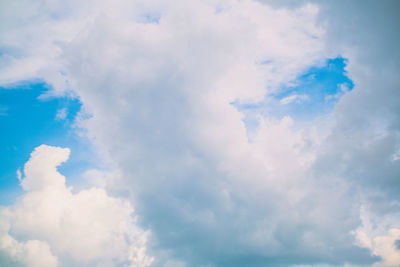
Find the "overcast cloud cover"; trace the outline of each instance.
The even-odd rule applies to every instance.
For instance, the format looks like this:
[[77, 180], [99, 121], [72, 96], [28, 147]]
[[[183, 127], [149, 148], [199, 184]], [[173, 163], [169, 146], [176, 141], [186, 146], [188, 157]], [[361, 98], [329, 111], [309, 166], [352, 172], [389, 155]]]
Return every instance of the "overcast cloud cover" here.
[[[11, 266], [354, 266], [400, 266], [400, 83], [399, 22], [400, 1], [247, 1], [204, 0], [182, 1], [102, 0], [96, 1], [16, 0], [0, 2], [0, 83], [11, 90], [20, 83], [41, 79], [51, 86], [45, 97], [71, 96], [80, 99], [82, 107], [74, 128], [94, 145], [101, 168], [89, 170], [81, 176], [91, 183], [89, 188], [75, 191], [65, 185], [65, 177], [55, 169], [69, 158], [69, 149], [38, 144], [28, 161], [18, 174], [24, 192], [12, 205], [0, 208], [0, 265]], [[333, 109], [296, 120], [293, 113], [278, 117], [270, 108], [259, 112], [250, 109], [259, 102], [278, 110], [288, 105], [312, 105], [311, 97], [303, 93], [276, 99], [277, 95], [299, 83], [299, 78], [313, 67], [325, 68], [328, 60], [342, 57], [347, 64], [344, 73], [355, 85], [340, 84], [336, 95], [325, 94], [327, 100], [335, 99]], [[245, 123], [245, 114], [252, 114], [256, 121], [251, 127]], [[238, 105], [250, 107], [245, 112]]]

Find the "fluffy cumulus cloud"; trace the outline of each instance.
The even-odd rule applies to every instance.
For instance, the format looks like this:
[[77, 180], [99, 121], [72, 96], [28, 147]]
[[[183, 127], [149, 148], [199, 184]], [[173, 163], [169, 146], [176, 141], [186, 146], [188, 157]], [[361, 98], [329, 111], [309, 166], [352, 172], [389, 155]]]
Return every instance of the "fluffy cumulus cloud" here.
[[378, 218], [362, 207], [361, 212], [362, 225], [355, 231], [353, 233], [356, 237], [359, 246], [367, 248], [375, 255], [381, 257], [382, 261], [377, 262], [373, 266], [379, 267], [380, 266], [397, 266], [400, 261], [400, 228], [391, 228], [395, 225], [397, 225], [399, 218], [398, 214], [394, 215], [391, 213], [387, 213], [383, 216]]
[[[399, 266], [400, 161], [395, 158], [400, 148], [400, 112], [398, 67], [400, 61], [396, 45], [399, 22], [395, 13], [397, 1], [367, 1], [361, 7], [358, 1], [289, 1], [283, 5], [281, 1], [107, 1], [43, 1], [34, 2], [16, 1], [2, 4], [0, 80], [3, 84], [11, 84], [24, 79], [41, 78], [54, 87], [50, 94], [72, 93], [82, 101], [85, 115], [77, 120], [108, 165], [119, 175], [102, 175], [98, 181], [105, 189], [91, 189], [72, 194], [54, 167], [67, 158], [65, 150], [42, 147], [38, 150], [56, 150], [56, 154], [47, 160], [33, 155], [26, 167], [22, 186], [29, 192], [5, 213], [2, 235], [8, 243], [4, 251], [22, 262], [40, 253], [42, 261], [95, 265], [130, 262], [127, 251], [135, 251], [144, 264], [151, 261], [141, 254], [144, 248], [141, 237], [131, 234], [130, 205], [107, 195], [125, 195], [135, 208], [142, 227], [152, 232], [147, 248], [154, 257], [153, 266], [280, 266], [330, 264]], [[311, 67], [322, 66], [327, 59], [339, 56], [348, 59], [347, 73], [355, 85], [353, 90], [343, 95], [331, 113], [299, 124], [289, 116], [275, 117], [267, 112], [258, 114], [257, 127], [250, 131], [243, 122], [244, 116], [232, 103], [250, 104], [269, 101]], [[303, 93], [282, 100], [282, 106], [311, 101]], [[86, 175], [96, 181], [96, 170]], [[95, 228], [93, 217], [104, 223]], [[80, 226], [86, 238], [78, 238]]]
[[22, 196], [11, 206], [1, 208], [0, 260], [10, 266], [115, 266], [123, 265], [128, 266], [149, 266], [152, 260], [145, 252], [146, 233], [140, 230], [136, 225], [131, 205], [125, 201], [108, 196], [104, 189], [94, 188], [81, 191], [75, 194], [65, 184], [65, 177], [58, 173], [56, 167], [67, 160], [70, 153], [69, 149], [42, 145], [37, 147], [24, 167], [24, 177], [21, 181], [21, 185], [26, 193]]

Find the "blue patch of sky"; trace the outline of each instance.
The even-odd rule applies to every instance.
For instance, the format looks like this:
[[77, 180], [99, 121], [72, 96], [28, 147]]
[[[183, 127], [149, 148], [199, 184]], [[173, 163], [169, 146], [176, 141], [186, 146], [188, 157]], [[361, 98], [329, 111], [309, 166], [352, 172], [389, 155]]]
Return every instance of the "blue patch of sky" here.
[[[13, 202], [18, 195], [22, 193], [16, 174], [17, 169], [22, 170], [29, 157], [34, 148], [42, 144], [64, 147], [69, 147], [71, 151], [70, 159], [59, 168], [60, 172], [64, 174], [67, 178], [67, 185], [73, 185], [79, 182], [79, 174], [91, 167], [95, 165], [95, 159], [93, 151], [88, 140], [78, 136], [73, 126], [76, 116], [80, 109], [81, 105], [79, 99], [68, 97], [41, 97], [50, 89], [47, 84], [39, 80], [35, 80], [0, 88], [0, 205], [7, 205]], [[57, 119], [57, 112], [59, 115]]]
[[[263, 101], [256, 103], [243, 103], [233, 102], [232, 104], [240, 111], [244, 113], [244, 122], [248, 129], [256, 128], [258, 124], [257, 116], [271, 116], [277, 119], [280, 119], [285, 116], [291, 116], [295, 121], [300, 122], [308, 121], [319, 116], [331, 113], [335, 105], [339, 100], [347, 91], [351, 91], [354, 86], [352, 80], [348, 77], [345, 69], [347, 62], [346, 58], [338, 57], [332, 59], [328, 59], [324, 66], [314, 67], [309, 69], [289, 85], [281, 87], [272, 94], [267, 95]], [[270, 64], [267, 60], [261, 64]]]
[[263, 61], [259, 64], [264, 65], [269, 64], [273, 62], [272, 60], [268, 59]]
[[278, 99], [282, 100], [292, 95], [307, 95], [310, 100], [306, 101], [292, 102], [295, 106], [296, 114], [299, 110], [308, 113], [318, 113], [331, 111], [335, 102], [340, 98], [342, 86], [350, 90], [352, 89], [354, 85], [347, 75], [345, 68], [347, 61], [343, 58], [339, 57], [337, 58], [327, 60], [326, 65], [322, 67], [313, 67], [304, 74], [299, 77], [294, 83], [296, 85], [284, 87], [273, 96]]

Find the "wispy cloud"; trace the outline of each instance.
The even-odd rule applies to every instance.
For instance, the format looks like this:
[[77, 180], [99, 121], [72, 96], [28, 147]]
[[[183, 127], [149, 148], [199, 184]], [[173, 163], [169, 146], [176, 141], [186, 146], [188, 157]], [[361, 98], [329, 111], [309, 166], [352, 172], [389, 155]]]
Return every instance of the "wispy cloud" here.
[[310, 99], [308, 95], [303, 94], [303, 95], [294, 94], [289, 96], [288, 96], [280, 100], [280, 103], [284, 105], [289, 104], [294, 102], [296, 103], [300, 103], [305, 101], [309, 101]]
[[55, 118], [57, 120], [62, 120], [66, 119], [66, 118], [68, 114], [68, 112], [67, 108], [62, 108], [58, 110], [57, 111]]

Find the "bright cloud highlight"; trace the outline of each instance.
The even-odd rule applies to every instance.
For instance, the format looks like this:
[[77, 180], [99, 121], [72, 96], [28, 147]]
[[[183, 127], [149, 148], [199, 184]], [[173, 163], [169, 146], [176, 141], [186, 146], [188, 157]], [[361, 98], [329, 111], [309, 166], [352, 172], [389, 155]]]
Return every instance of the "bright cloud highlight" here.
[[26, 193], [22, 196], [11, 206], [1, 208], [1, 234], [0, 239], [1, 261], [30, 266], [70, 266], [74, 265], [85, 266], [114, 266], [122, 264], [132, 266], [149, 266], [153, 260], [145, 254], [146, 233], [139, 229], [136, 225], [132, 207], [127, 201], [110, 197], [103, 189], [93, 188], [81, 191], [75, 194], [65, 184], [65, 178], [55, 168], [68, 159], [70, 150], [62, 148], [42, 145], [37, 147], [24, 167], [24, 176], [20, 183]]

